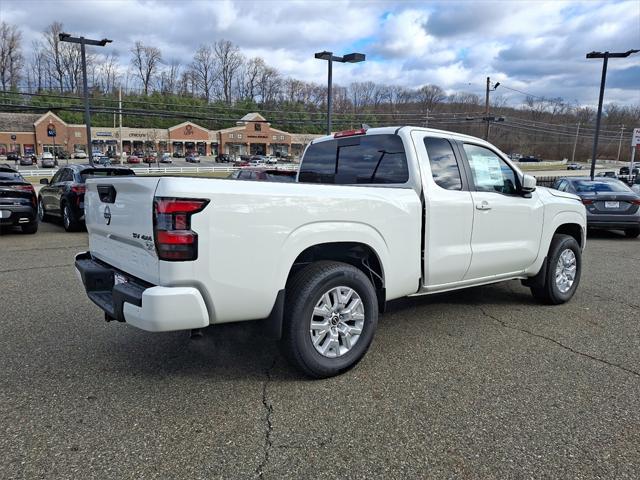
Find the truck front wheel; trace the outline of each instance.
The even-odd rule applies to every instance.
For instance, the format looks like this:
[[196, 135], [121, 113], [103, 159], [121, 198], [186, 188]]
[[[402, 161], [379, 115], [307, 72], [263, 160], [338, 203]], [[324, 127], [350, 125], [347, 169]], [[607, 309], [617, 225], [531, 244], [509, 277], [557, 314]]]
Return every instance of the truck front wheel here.
[[557, 233], [552, 239], [547, 258], [547, 266], [542, 286], [532, 286], [531, 291], [534, 297], [543, 303], [554, 305], [564, 303], [571, 299], [579, 285], [581, 274], [581, 250], [579, 244], [572, 236]]
[[300, 271], [288, 282], [285, 300], [285, 313], [282, 344], [284, 352], [292, 364], [305, 374], [314, 378], [326, 378], [342, 373], [357, 364], [367, 351], [372, 341], [378, 320], [378, 304], [375, 290], [371, 282], [363, 272], [349, 264], [329, 261], [322, 261], [311, 264]]

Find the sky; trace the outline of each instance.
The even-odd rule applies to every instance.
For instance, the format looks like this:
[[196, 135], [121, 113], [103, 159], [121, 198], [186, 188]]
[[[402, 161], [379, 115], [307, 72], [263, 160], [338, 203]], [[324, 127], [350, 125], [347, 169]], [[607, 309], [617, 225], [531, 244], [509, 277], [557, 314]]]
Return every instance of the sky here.
[[[367, 54], [367, 61], [357, 64], [339, 64], [334, 67], [334, 82], [343, 86], [355, 81], [371, 81], [415, 88], [427, 84], [438, 84], [448, 93], [469, 92], [483, 96], [487, 76], [501, 85], [494, 94], [511, 105], [519, 105], [526, 97], [510, 88], [541, 97], [561, 97], [571, 104], [597, 105], [602, 61], [585, 59], [585, 53], [592, 51], [624, 51], [640, 48], [640, 1], [457, 1], [315, 0], [311, 1], [279, 0], [162, 1], [158, 0], [0, 0], [0, 20], [19, 25], [23, 33], [25, 54], [30, 54], [31, 44], [51, 22], [60, 20], [68, 33], [114, 40], [105, 50], [118, 53], [124, 69], [128, 66], [130, 48], [136, 40], [159, 47], [167, 64], [174, 60], [188, 65], [198, 45], [224, 39], [236, 43], [247, 57], [260, 56], [285, 76], [321, 83], [326, 82], [326, 62], [314, 59], [314, 52], [329, 50], [338, 55], [356, 51]], [[640, 57], [639, 53], [626, 59], [612, 59], [609, 64], [605, 102], [640, 106]]]

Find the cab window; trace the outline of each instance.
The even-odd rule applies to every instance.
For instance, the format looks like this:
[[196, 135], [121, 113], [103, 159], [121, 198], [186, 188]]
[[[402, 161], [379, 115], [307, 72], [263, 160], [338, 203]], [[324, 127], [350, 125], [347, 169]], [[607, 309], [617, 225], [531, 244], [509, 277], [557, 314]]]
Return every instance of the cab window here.
[[471, 170], [474, 184], [477, 191], [495, 192], [505, 194], [512, 195], [517, 193], [517, 184], [515, 172], [506, 162], [495, 153], [489, 149], [481, 146], [470, 144], [464, 144], [464, 148]]
[[312, 145], [307, 149], [300, 168], [299, 182], [341, 184], [399, 184], [406, 183], [409, 178], [408, 166], [403, 144], [399, 136], [391, 134], [355, 136], [320, 142]]
[[448, 140], [441, 138], [425, 137], [424, 142], [428, 155], [432, 176], [436, 184], [445, 189], [450, 190], [462, 190], [462, 180], [458, 164], [452, 146]]

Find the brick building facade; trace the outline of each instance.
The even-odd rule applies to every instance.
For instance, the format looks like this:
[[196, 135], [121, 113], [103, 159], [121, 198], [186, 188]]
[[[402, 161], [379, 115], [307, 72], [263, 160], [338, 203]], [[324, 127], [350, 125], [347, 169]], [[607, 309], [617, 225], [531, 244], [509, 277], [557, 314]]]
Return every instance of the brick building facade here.
[[[293, 134], [273, 128], [265, 118], [257, 113], [249, 113], [236, 122], [236, 126], [220, 130], [209, 130], [193, 122], [184, 122], [166, 129], [119, 127], [93, 127], [91, 143], [93, 151], [120, 153], [120, 144], [124, 153], [150, 150], [161, 152], [177, 153], [183, 155], [190, 152], [197, 152], [201, 155], [215, 155], [223, 153], [235, 156], [256, 154], [260, 155], [299, 156], [310, 141], [319, 135]], [[41, 114], [10, 113], [0, 112], [0, 155], [5, 155], [10, 152], [16, 152], [22, 155], [34, 154], [39, 155], [45, 151], [62, 150], [72, 153], [76, 150], [86, 150], [86, 130], [85, 125], [68, 124], [52, 112]], [[49, 127], [54, 127], [56, 136], [48, 136]]]

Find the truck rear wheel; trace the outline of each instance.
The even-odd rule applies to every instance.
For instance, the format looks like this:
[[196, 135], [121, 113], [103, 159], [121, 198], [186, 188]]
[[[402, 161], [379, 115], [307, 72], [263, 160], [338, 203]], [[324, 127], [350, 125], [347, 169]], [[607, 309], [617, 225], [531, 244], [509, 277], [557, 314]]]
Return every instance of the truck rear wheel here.
[[327, 261], [320, 261], [305, 267], [288, 283], [286, 291], [282, 346], [285, 354], [293, 365], [305, 374], [314, 378], [326, 378], [342, 373], [357, 364], [367, 351], [373, 339], [378, 319], [378, 305], [375, 290], [371, 282], [363, 272], [349, 264]]
[[568, 235], [561, 234], [557, 234], [553, 237], [547, 257], [547, 267], [543, 285], [531, 287], [532, 296], [543, 303], [555, 305], [564, 303], [571, 299], [575, 292], [580, 281], [581, 273], [581, 249], [575, 238]]

